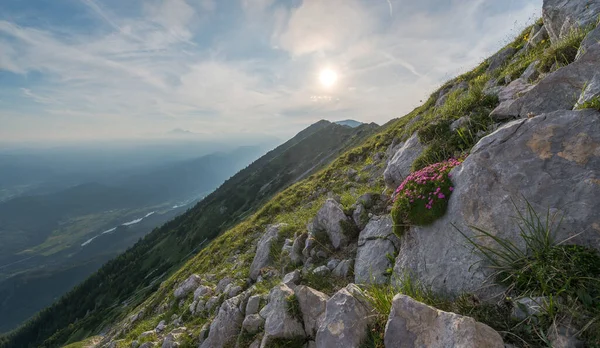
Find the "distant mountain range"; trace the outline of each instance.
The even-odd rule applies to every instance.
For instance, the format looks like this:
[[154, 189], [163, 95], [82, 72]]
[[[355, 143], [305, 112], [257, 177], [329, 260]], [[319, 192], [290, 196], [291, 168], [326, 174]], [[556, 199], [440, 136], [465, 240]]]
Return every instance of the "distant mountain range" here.
[[359, 126], [364, 124], [364, 123], [357, 121], [349, 119], [347, 120], [333, 122], [339, 125], [346, 126], [353, 128], [359, 127]]

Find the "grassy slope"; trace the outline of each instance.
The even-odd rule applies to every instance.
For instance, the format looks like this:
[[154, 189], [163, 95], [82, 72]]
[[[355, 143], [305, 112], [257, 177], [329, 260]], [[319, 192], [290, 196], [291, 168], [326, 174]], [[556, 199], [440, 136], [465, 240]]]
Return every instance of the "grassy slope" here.
[[360, 142], [377, 128], [374, 124], [353, 129], [321, 121], [302, 132], [293, 139], [264, 156], [228, 180], [218, 189], [186, 213], [165, 224], [151, 233], [126, 252], [108, 263], [97, 272], [50, 307], [41, 312], [23, 326], [8, 336], [10, 347], [38, 346], [45, 340], [50, 347], [74, 341], [99, 332], [105, 324], [116, 320], [130, 309], [121, 304], [138, 304], [157, 288], [161, 280], [178, 268], [208, 241], [212, 239], [244, 218], [280, 190], [287, 186], [307, 171], [317, 170], [340, 153]]

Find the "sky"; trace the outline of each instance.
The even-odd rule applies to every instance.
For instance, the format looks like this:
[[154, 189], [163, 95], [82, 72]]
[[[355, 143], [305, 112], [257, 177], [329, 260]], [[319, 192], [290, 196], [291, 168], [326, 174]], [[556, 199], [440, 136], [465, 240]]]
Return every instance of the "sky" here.
[[[131, 139], [159, 136], [173, 129], [182, 129], [206, 138], [225, 138], [248, 134], [265, 134], [286, 138], [320, 119], [335, 120], [351, 119], [382, 124], [409, 112], [445, 81], [462, 72], [468, 71], [514, 38], [523, 28], [541, 15], [541, 0], [120, 0], [1, 0], [0, 5], [0, 140], [7, 142], [106, 139]], [[333, 73], [335, 81], [321, 82], [323, 71]]]

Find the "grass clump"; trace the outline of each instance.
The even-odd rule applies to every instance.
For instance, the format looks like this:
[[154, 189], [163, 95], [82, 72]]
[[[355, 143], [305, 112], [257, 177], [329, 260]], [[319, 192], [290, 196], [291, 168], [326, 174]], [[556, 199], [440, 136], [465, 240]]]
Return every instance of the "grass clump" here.
[[404, 226], [409, 225], [427, 225], [432, 223], [445, 214], [447, 208], [449, 197], [454, 189], [450, 177], [450, 170], [459, 164], [463, 161], [452, 159], [446, 161], [433, 164], [423, 169], [410, 174], [396, 190], [396, 197], [392, 211], [392, 216], [394, 223], [394, 230], [396, 234], [400, 236], [403, 232]]
[[304, 274], [300, 283], [307, 286], [331, 296], [344, 287], [348, 284], [348, 280], [344, 278], [338, 277], [331, 274], [325, 275], [320, 275], [309, 272]]
[[562, 66], [568, 65], [574, 61], [582, 41], [590, 30], [578, 28], [573, 30], [567, 35], [559, 41], [549, 47], [541, 56], [539, 68], [541, 72], [546, 72], [550, 71], [552, 66], [555, 64]]
[[286, 309], [289, 314], [293, 317], [301, 322], [302, 322], [302, 313], [301, 311], [299, 302], [297, 297], [296, 294], [293, 294], [287, 297], [286, 298]]
[[289, 339], [277, 338], [270, 341], [266, 346], [268, 348], [302, 348], [306, 347], [306, 343], [307, 339], [303, 337], [299, 337], [297, 338]]
[[482, 318], [481, 320], [493, 327], [502, 326], [512, 334], [534, 345], [545, 342], [549, 328], [553, 323], [567, 321], [570, 325], [580, 328], [579, 334], [592, 346], [596, 345], [600, 346], [600, 336], [596, 332], [600, 315], [600, 254], [594, 249], [576, 245], [565, 245], [568, 240], [556, 241], [556, 233], [562, 221], [548, 211], [543, 219], [535, 210], [528, 201], [523, 213], [517, 209], [520, 233], [524, 248], [519, 247], [516, 241], [498, 237], [494, 234], [478, 227], [470, 227], [478, 233], [472, 238], [459, 231], [475, 249], [489, 268], [493, 270], [494, 279], [499, 283], [507, 286], [507, 296], [516, 298], [538, 296], [546, 297], [548, 302], [541, 315], [516, 323], [511, 324], [509, 315], [503, 314], [507, 318]]
[[587, 109], [594, 109], [600, 111], [600, 96], [595, 96], [577, 107], [578, 110]]

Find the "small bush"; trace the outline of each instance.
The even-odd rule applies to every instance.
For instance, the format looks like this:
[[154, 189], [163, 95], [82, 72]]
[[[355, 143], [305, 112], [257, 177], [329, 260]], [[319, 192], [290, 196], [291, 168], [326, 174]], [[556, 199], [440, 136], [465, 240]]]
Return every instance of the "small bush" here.
[[461, 160], [452, 159], [434, 164], [416, 172], [411, 173], [396, 190], [396, 197], [392, 212], [392, 216], [394, 223], [394, 230], [398, 235], [402, 235], [402, 227], [408, 224], [421, 225], [427, 225], [432, 223], [446, 212], [448, 200], [454, 188], [450, 179], [450, 173], [451, 169], [460, 164]]

